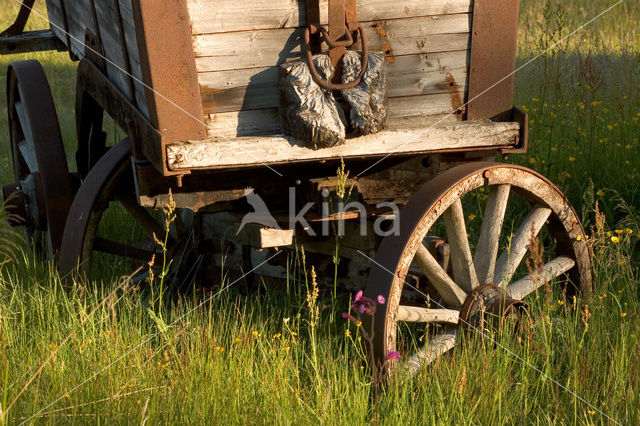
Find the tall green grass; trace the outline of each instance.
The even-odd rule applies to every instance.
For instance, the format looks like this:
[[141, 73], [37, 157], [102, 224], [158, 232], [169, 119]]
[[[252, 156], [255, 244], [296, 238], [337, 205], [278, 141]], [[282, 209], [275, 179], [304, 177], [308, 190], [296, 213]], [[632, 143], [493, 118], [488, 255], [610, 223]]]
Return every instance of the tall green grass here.
[[[486, 337], [466, 332], [463, 344], [422, 371], [412, 382], [397, 382], [384, 389], [376, 407], [371, 377], [363, 361], [356, 328], [340, 318], [350, 296], [343, 294], [336, 299], [321, 292], [317, 300], [306, 297], [313, 288], [309, 265], [298, 265], [284, 291], [268, 290], [244, 295], [234, 283], [235, 277], [223, 277], [213, 290], [199, 290], [170, 301], [151, 315], [148, 295], [135, 286], [106, 283], [85, 289], [84, 297], [64, 291], [56, 273], [28, 252], [12, 251], [18, 257], [0, 265], [0, 384], [3, 414], [14, 399], [15, 403], [2, 419], [14, 425], [25, 421], [41, 423], [282, 423], [369, 424], [377, 415], [383, 424], [451, 424], [552, 423], [575, 424], [640, 423], [640, 347], [638, 265], [638, 194], [640, 115], [640, 39], [635, 25], [640, 19], [640, 5], [627, 1], [517, 74], [516, 103], [529, 111], [531, 122], [529, 153], [508, 159], [541, 171], [562, 187], [583, 219], [593, 244], [597, 284], [593, 297], [566, 302], [559, 294], [541, 295], [530, 303], [538, 318], [532, 339], [506, 335]], [[519, 64], [523, 64], [611, 4], [612, 0], [545, 2], [521, 0]], [[50, 80], [71, 159], [74, 141], [74, 67], [65, 54], [44, 53], [0, 58], [1, 65], [26, 57], [40, 59]], [[11, 180], [4, 103], [0, 102], [2, 181]], [[0, 22], [9, 23], [16, 9], [13, 0], [1, 0]], [[596, 228], [594, 213], [595, 200], [608, 219], [604, 228]], [[16, 400], [20, 391], [50, 356], [50, 360]]]

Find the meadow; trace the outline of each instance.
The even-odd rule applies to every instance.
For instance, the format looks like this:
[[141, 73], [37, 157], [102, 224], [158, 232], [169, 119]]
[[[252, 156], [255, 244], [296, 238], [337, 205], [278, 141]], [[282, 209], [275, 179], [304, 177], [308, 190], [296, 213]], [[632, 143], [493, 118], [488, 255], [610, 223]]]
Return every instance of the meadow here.
[[[640, 3], [626, 0], [583, 29], [572, 32], [616, 2], [612, 0], [521, 0], [516, 104], [530, 114], [530, 145], [527, 153], [506, 159], [542, 172], [565, 192], [583, 221], [594, 253], [596, 280], [593, 295], [566, 301], [556, 295], [536, 308], [540, 314], [539, 329], [527, 343], [508, 335], [491, 335], [499, 344], [470, 332], [464, 343], [420, 372], [413, 381], [398, 381], [377, 390], [358, 344], [358, 328], [341, 318], [350, 296], [346, 294], [315, 293], [309, 265], [300, 265], [286, 291], [267, 290], [246, 295], [235, 286], [235, 276], [224, 276], [212, 289], [172, 298], [162, 306], [150, 302], [141, 288], [117, 281], [86, 287], [84, 296], [65, 291], [55, 269], [27, 250], [2, 216], [0, 227], [0, 419], [3, 423], [214, 424], [260, 423], [385, 424], [640, 424], [640, 254], [640, 32]], [[42, 61], [51, 84], [71, 166], [75, 134], [75, 66], [65, 53], [39, 53], [0, 57], [0, 69], [17, 59], [34, 58]], [[3, 183], [13, 180], [5, 103], [0, 101], [0, 177]], [[15, 0], [0, 0], [0, 27], [5, 28], [16, 14]], [[32, 17], [31, 28], [45, 27], [38, 17]], [[0, 87], [6, 87], [5, 71], [1, 71]], [[111, 123], [111, 141], [119, 136]], [[214, 298], [212, 293], [229, 286]]]

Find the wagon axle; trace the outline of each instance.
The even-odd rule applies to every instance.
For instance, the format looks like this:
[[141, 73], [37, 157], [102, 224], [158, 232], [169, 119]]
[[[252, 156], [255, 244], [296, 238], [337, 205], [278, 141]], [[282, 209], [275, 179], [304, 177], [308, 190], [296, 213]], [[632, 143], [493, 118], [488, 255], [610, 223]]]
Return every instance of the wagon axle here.
[[459, 319], [460, 325], [464, 328], [478, 329], [482, 330], [487, 326], [491, 326], [497, 329], [506, 321], [513, 320], [513, 324], [517, 328], [522, 317], [529, 309], [528, 304], [523, 301], [509, 297], [505, 290], [500, 287], [489, 284], [475, 288], [467, 297], [462, 307]]

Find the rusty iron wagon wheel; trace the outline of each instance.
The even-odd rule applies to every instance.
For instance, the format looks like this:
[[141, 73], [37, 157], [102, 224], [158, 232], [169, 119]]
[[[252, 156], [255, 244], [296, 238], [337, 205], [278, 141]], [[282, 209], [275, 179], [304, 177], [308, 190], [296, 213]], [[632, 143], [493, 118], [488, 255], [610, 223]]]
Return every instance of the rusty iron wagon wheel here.
[[[373, 357], [380, 366], [386, 363], [387, 372], [403, 372], [412, 375], [456, 345], [462, 329], [478, 330], [490, 325], [504, 324], [503, 318], [518, 323], [524, 317], [532, 319], [528, 303], [533, 300], [541, 287], [562, 289], [565, 294], [591, 291], [593, 283], [592, 259], [582, 226], [575, 212], [558, 188], [538, 173], [520, 166], [483, 162], [476, 162], [458, 166], [441, 173], [420, 189], [400, 213], [399, 234], [384, 237], [373, 262], [365, 291], [367, 297], [386, 296], [387, 303], [379, 306], [374, 318], [363, 325], [373, 327]], [[471, 245], [467, 230], [473, 206], [482, 218], [476, 246]], [[526, 256], [535, 250], [539, 255]], [[395, 361], [396, 353], [400, 353], [400, 360]], [[433, 237], [446, 234], [446, 238]]]
[[35, 60], [13, 62], [9, 67], [7, 76], [8, 118], [15, 182], [3, 186], [3, 195], [7, 203], [7, 210], [10, 215], [10, 223], [14, 226], [23, 226], [27, 244], [44, 258], [53, 259], [53, 255], [60, 249], [65, 219], [73, 197], [72, 181], [70, 176], [58, 119], [47, 78], [39, 62]]
[[[77, 193], [69, 212], [62, 240], [59, 267], [60, 274], [68, 284], [78, 280], [85, 282], [96, 277], [91, 273], [98, 270], [109, 278], [116, 278], [130, 273], [139, 268], [139, 274], [132, 278], [134, 282], [144, 279], [148, 274], [149, 268], [145, 265], [155, 257], [154, 271], [159, 274], [158, 268], [162, 266], [162, 250], [154, 241], [154, 237], [163, 241], [166, 235], [162, 216], [157, 212], [139, 205], [136, 196], [129, 140], [124, 139], [106, 152], [89, 172]], [[174, 274], [180, 273], [182, 281], [187, 278], [183, 269], [190, 258], [194, 244], [194, 235], [182, 220], [181, 214], [177, 214], [167, 239], [167, 256], [172, 262], [169, 271]]]

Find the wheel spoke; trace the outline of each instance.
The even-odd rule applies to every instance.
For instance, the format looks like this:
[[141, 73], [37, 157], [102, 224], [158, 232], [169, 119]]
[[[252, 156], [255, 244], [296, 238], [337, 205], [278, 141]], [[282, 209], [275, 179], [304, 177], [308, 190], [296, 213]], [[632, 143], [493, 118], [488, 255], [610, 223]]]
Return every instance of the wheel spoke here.
[[511, 186], [508, 184], [504, 184], [490, 187], [482, 225], [475, 256], [474, 263], [479, 283], [484, 284], [493, 283], [493, 279], [500, 237]]
[[461, 307], [466, 298], [466, 294], [448, 275], [442, 268], [435, 259], [422, 244], [419, 244], [414, 260], [420, 269], [442, 297], [443, 300], [447, 305], [455, 307]]
[[523, 222], [515, 235], [511, 241], [511, 247], [503, 252], [497, 261], [495, 271], [494, 280], [493, 278], [494, 285], [504, 288], [511, 279], [515, 271], [524, 257], [529, 247], [531, 240], [536, 237], [551, 213], [551, 209], [540, 205], [536, 205]]
[[153, 251], [142, 249], [119, 242], [99, 237], [95, 237], [93, 249], [100, 252], [118, 256], [147, 261], [151, 260], [154, 253]]
[[460, 312], [458, 310], [442, 309], [431, 309], [419, 307], [401, 305], [398, 308], [397, 321], [412, 322], [428, 322], [445, 323], [458, 324]]
[[429, 364], [442, 355], [454, 347], [457, 339], [457, 330], [453, 329], [449, 329], [432, 337], [427, 345], [420, 348], [416, 353], [412, 355], [402, 363], [400, 369], [406, 373], [410, 377], [415, 375], [423, 365]]
[[451, 256], [454, 278], [463, 290], [469, 292], [478, 286], [478, 281], [469, 245], [466, 228], [465, 219], [461, 201], [459, 198], [443, 213], [445, 223], [448, 241], [450, 246]]
[[522, 299], [542, 286], [568, 271], [575, 266], [575, 260], [565, 256], [561, 256], [546, 264], [533, 273], [509, 285], [506, 290], [507, 294], [512, 298], [517, 299]]
[[17, 143], [20, 153], [29, 170], [29, 172], [33, 173], [38, 171], [38, 167], [35, 152], [29, 145], [29, 144], [25, 139]]
[[158, 239], [162, 240], [166, 232], [165, 230], [144, 207], [140, 206], [132, 193], [127, 193], [125, 194], [118, 194], [117, 199], [125, 208], [133, 218], [144, 230], [149, 236], [155, 235]]

